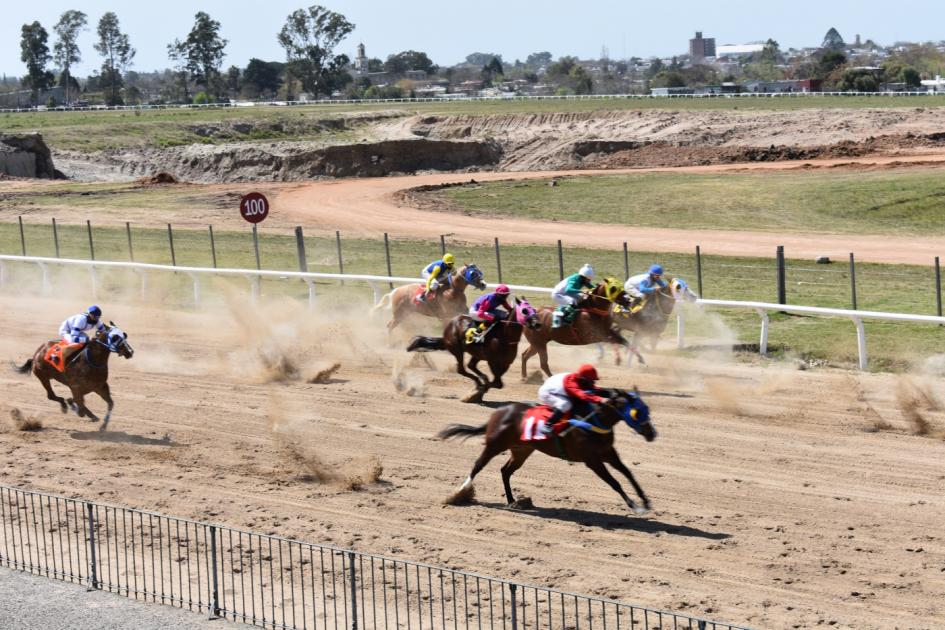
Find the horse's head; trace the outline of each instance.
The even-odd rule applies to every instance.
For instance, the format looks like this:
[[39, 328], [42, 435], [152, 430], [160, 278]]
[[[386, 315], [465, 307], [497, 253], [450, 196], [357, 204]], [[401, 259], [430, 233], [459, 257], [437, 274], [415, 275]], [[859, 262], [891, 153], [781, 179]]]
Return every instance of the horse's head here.
[[476, 265], [471, 264], [464, 266], [458, 270], [458, 276], [464, 280], [467, 284], [475, 287], [480, 290], [486, 290], [486, 284], [484, 281], [484, 274]]
[[536, 329], [541, 327], [537, 311], [532, 307], [528, 301], [521, 297], [517, 297], [515, 303], [516, 321], [521, 324], [531, 329]]
[[610, 277], [605, 277], [591, 292], [592, 295], [602, 298], [608, 301], [626, 308], [630, 306], [631, 299], [624, 289], [622, 284], [616, 278]]
[[612, 396], [608, 405], [618, 414], [621, 419], [649, 442], [655, 439], [657, 434], [652, 423], [648, 406], [642, 399], [636, 387], [634, 387], [634, 391], [612, 390]]
[[668, 285], [669, 290], [673, 298], [677, 301], [692, 303], [698, 300], [699, 296], [692, 291], [686, 281], [680, 278], [673, 278]]
[[108, 325], [101, 331], [97, 335], [95, 339], [111, 352], [114, 352], [126, 359], [132, 358], [134, 351], [127, 340], [128, 335], [116, 325], [110, 321]]

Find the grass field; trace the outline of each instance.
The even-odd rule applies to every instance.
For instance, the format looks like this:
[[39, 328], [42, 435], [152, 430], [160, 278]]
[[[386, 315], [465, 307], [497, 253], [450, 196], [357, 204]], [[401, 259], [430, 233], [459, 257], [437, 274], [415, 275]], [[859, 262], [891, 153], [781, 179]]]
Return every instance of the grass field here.
[[[935, 314], [934, 276], [931, 268], [866, 264], [858, 266], [858, 305], [860, 309]], [[773, 353], [823, 359], [841, 363], [856, 362], [855, 327], [845, 320], [774, 315], [770, 339]], [[703, 256], [703, 295], [719, 299], [776, 301], [775, 268], [773, 260]], [[945, 329], [937, 326], [866, 323], [872, 369], [909, 369], [916, 361], [945, 349]], [[789, 303], [844, 308], [850, 308], [849, 278], [845, 269], [790, 261], [787, 277]], [[556, 250], [542, 247], [515, 247], [501, 250], [502, 280], [509, 283], [551, 287], [559, 278]], [[342, 257], [345, 272], [386, 275], [386, 262], [383, 241], [342, 238]], [[298, 270], [295, 237], [286, 230], [262, 229], [260, 233], [260, 258], [263, 269]], [[395, 239], [390, 243], [392, 274], [415, 277], [422, 266], [439, 255], [439, 243]], [[218, 267], [255, 268], [255, 259], [250, 230], [215, 232]], [[177, 265], [212, 266], [209, 232], [204, 230], [176, 230], [173, 235]], [[592, 262], [600, 275], [624, 276], [624, 261], [622, 251], [567, 249], [564, 253], [565, 270], [569, 273], [585, 261]], [[171, 264], [167, 231], [163, 230], [134, 228], [132, 234], [135, 261]], [[130, 259], [125, 229], [93, 228], [93, 241], [97, 260], [126, 260]], [[307, 264], [310, 271], [335, 272], [339, 270], [336, 241], [328, 238], [306, 237]], [[494, 250], [451, 241], [447, 246], [461, 261], [478, 263], [491, 283], [499, 280]], [[87, 259], [90, 255], [86, 225], [59, 225], [60, 256]], [[718, 311], [740, 342], [757, 342], [758, 316], [744, 311]], [[25, 225], [27, 254], [39, 256], [55, 256], [51, 225]], [[658, 255], [671, 275], [685, 278], [697, 289], [694, 256], [664, 253]], [[0, 253], [19, 254], [21, 250], [18, 225], [0, 222]], [[190, 296], [190, 280], [181, 274], [162, 296], [165, 301], [185, 306]], [[264, 291], [303, 298], [307, 293], [303, 283], [266, 281]], [[371, 295], [365, 286], [319, 283], [319, 293], [336, 298], [353, 293]], [[631, 252], [630, 269], [635, 273], [657, 258], [648, 252]], [[73, 277], [77, 283], [88, 283], [88, 275], [80, 271], [58, 271], [59, 277]], [[687, 328], [694, 337], [707, 332], [710, 322], [694, 322]], [[110, 282], [114, 291], [135, 280], [116, 274]], [[38, 284], [38, 270], [17, 265], [17, 274], [28, 274]], [[533, 296], [539, 305], [548, 301], [546, 295]], [[245, 290], [246, 282], [238, 279], [235, 284]]]
[[195, 133], [195, 128], [210, 123], [253, 123], [254, 129], [246, 134], [239, 134], [227, 140], [301, 139], [330, 139], [334, 142], [360, 139], [354, 129], [337, 130], [319, 123], [351, 113], [382, 111], [405, 115], [420, 114], [463, 114], [480, 115], [514, 113], [583, 112], [607, 110], [665, 110], [688, 111], [727, 110], [790, 110], [820, 108], [945, 107], [945, 95], [913, 97], [841, 97], [833, 96], [788, 98], [682, 99], [631, 98], [539, 101], [527, 100], [418, 103], [374, 103], [281, 107], [275, 106], [208, 109], [179, 109], [135, 111], [0, 113], [0, 132], [12, 133], [34, 131], [42, 133], [50, 145], [65, 150], [89, 151], [112, 148], [158, 147], [192, 143], [223, 141], [206, 138]]
[[514, 216], [548, 220], [577, 221], [695, 229], [921, 235], [945, 233], [945, 181], [942, 169], [899, 171], [828, 171], [824, 170], [734, 174], [648, 173], [624, 175], [564, 178], [553, 188], [544, 180], [498, 182], [451, 188], [434, 193], [445, 197], [453, 208], [495, 217]]

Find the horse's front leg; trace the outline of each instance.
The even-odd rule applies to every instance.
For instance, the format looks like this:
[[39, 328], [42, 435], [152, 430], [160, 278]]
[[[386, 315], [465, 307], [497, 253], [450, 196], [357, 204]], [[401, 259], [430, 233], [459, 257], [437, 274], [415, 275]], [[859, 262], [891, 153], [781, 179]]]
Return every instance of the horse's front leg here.
[[87, 417], [94, 422], [98, 422], [99, 418], [84, 405], [84, 393], [72, 389], [73, 396], [73, 400], [76, 412], [79, 417]]
[[[616, 345], [627, 348], [628, 354], [632, 353], [637, 358], [641, 365], [645, 365], [646, 363], [645, 359], [639, 351], [635, 343], [630, 343], [621, 335], [613, 329], [609, 329], [607, 332], [607, 341]], [[619, 353], [620, 347], [615, 349]], [[628, 357], [628, 366], [630, 362]]]
[[94, 391], [107, 403], [107, 412], [103, 419], [103, 423], [99, 430], [104, 430], [106, 429], [111, 416], [114, 405], [114, 402], [110, 394], [110, 389], [106, 381]]
[[603, 480], [615, 491], [620, 495], [630, 509], [639, 515], [641, 508], [634, 503], [624, 491], [617, 480], [614, 478], [606, 468], [602, 460], [598, 459], [591, 460], [584, 463]]
[[649, 499], [645, 494], [642, 488], [638, 483], [629, 468], [623, 463], [615, 449], [611, 449], [611, 451], [605, 455], [605, 460], [613, 467], [626, 477], [643, 503], [643, 509], [634, 508], [638, 514], [642, 514], [647, 510], [651, 509], [651, 504]]

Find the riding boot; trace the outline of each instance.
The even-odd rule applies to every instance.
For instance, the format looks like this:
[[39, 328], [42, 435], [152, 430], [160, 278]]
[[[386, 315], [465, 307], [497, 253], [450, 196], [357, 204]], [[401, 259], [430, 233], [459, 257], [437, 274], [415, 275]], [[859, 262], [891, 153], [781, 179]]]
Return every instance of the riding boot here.
[[545, 420], [545, 423], [542, 428], [542, 434], [549, 437], [554, 435], [554, 425], [562, 419], [564, 415], [564, 412], [556, 409], [549, 418]]

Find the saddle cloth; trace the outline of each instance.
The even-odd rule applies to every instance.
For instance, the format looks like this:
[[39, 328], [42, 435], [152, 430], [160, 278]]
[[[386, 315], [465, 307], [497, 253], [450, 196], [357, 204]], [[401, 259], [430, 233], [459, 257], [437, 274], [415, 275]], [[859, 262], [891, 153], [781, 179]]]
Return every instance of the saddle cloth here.
[[[414, 294], [412, 298], [412, 302], [416, 305], [422, 304], [421, 298], [425, 291], [425, 287], [421, 286]], [[431, 291], [427, 298], [428, 302], [436, 300], [441, 290], [436, 291]]]
[[[528, 409], [523, 416], [522, 431], [520, 438], [522, 442], [540, 441], [550, 439], [542, 431], [548, 419], [553, 414], [553, 409], [544, 405], [541, 405]], [[562, 421], [567, 421], [567, 414]]]
[[65, 369], [65, 365], [63, 357], [63, 352], [70, 344], [61, 340], [52, 345], [46, 352], [43, 359], [56, 370], [62, 373]]

